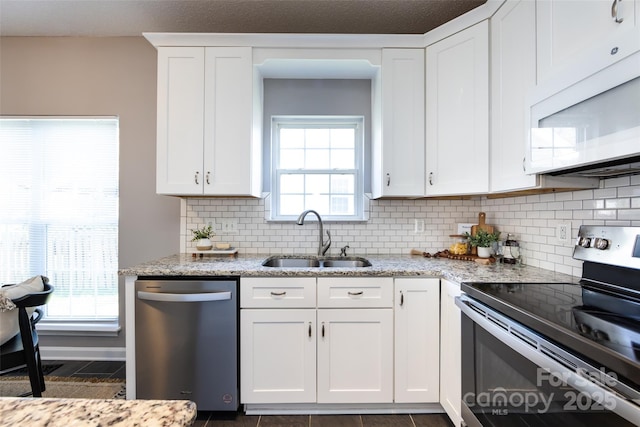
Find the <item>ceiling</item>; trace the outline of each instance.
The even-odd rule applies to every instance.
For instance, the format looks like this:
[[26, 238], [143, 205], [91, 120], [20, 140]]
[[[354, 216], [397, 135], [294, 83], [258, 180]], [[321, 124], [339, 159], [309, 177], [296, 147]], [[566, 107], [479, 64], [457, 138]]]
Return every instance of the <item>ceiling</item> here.
[[486, 2], [486, 0], [0, 0], [0, 36], [139, 36], [143, 32], [255, 33], [413, 34], [422, 34]]

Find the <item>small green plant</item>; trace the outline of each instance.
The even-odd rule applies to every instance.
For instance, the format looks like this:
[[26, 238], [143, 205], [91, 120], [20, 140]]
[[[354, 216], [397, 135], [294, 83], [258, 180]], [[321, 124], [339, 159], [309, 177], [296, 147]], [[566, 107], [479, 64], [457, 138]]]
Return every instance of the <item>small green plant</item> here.
[[492, 243], [497, 242], [501, 233], [497, 231], [492, 233], [479, 229], [474, 236], [470, 235], [469, 233], [465, 233], [465, 236], [470, 244], [475, 247], [491, 247]]
[[201, 239], [209, 239], [215, 235], [215, 233], [213, 230], [211, 225], [207, 225], [209, 226], [203, 226], [202, 228], [198, 229], [192, 229], [193, 236], [192, 241], [197, 241]]

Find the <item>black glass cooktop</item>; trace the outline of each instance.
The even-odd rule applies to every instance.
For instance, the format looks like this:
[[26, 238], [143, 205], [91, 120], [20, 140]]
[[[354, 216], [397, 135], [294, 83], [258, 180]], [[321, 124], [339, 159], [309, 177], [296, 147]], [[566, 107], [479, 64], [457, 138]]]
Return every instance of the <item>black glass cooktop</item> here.
[[633, 378], [634, 382], [640, 383], [640, 303], [631, 301], [623, 301], [605, 292], [595, 291], [588, 286], [569, 283], [463, 283], [460, 289], [471, 297], [526, 326], [537, 333], [545, 336], [571, 351], [579, 353], [600, 365], [614, 369]]

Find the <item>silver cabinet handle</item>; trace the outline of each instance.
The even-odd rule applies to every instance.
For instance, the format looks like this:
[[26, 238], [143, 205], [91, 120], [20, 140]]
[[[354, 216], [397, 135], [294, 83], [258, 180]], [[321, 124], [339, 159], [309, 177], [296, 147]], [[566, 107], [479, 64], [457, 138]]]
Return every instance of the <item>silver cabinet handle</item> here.
[[428, 181], [430, 185], [433, 185], [433, 174], [434, 176], [433, 172], [430, 172], [428, 177]]
[[308, 329], [308, 336], [311, 337], [312, 337], [312, 324], [313, 323], [309, 322]]
[[404, 303], [404, 296], [403, 291], [400, 291], [400, 306], [402, 307]]
[[526, 157], [523, 157], [522, 164], [523, 171], [526, 172]]
[[275, 292], [271, 291], [270, 294], [273, 296], [282, 296], [286, 295], [286, 291], [279, 292]]
[[363, 291], [351, 292], [353, 291], [348, 291], [348, 295], [354, 296], [358, 296], [363, 295]]
[[143, 300], [166, 302], [201, 302], [214, 301], [231, 300], [231, 292], [219, 292], [203, 293], [183, 294], [161, 293], [157, 293], [138, 291], [137, 293], [138, 299]]
[[195, 182], [195, 184], [199, 184], [199, 172], [198, 170], [195, 174], [194, 178]]
[[325, 335], [325, 326], [324, 322], [322, 322], [321, 331], [321, 335], [324, 339]]
[[206, 184], [210, 184], [210, 171], [207, 171], [206, 176]]
[[611, 9], [611, 15], [615, 22], [618, 23], [622, 23], [624, 19], [619, 17], [619, 4], [621, 0], [613, 0], [612, 6]]
[[390, 175], [389, 173], [388, 173], [386, 174], [387, 180], [387, 186], [390, 186], [390, 180], [391, 182]]

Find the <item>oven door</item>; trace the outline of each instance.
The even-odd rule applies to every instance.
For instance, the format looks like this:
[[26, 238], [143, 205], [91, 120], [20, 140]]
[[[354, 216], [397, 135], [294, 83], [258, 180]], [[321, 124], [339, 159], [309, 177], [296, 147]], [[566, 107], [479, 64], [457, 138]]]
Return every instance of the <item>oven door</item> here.
[[[618, 382], [615, 374], [603, 368], [598, 369], [568, 353], [529, 329], [474, 300], [465, 294], [455, 300], [462, 312], [462, 413], [464, 424], [468, 426], [614, 426], [618, 427], [640, 425], [640, 394], [628, 385]], [[597, 379], [591, 380], [586, 378], [589, 373]]]

